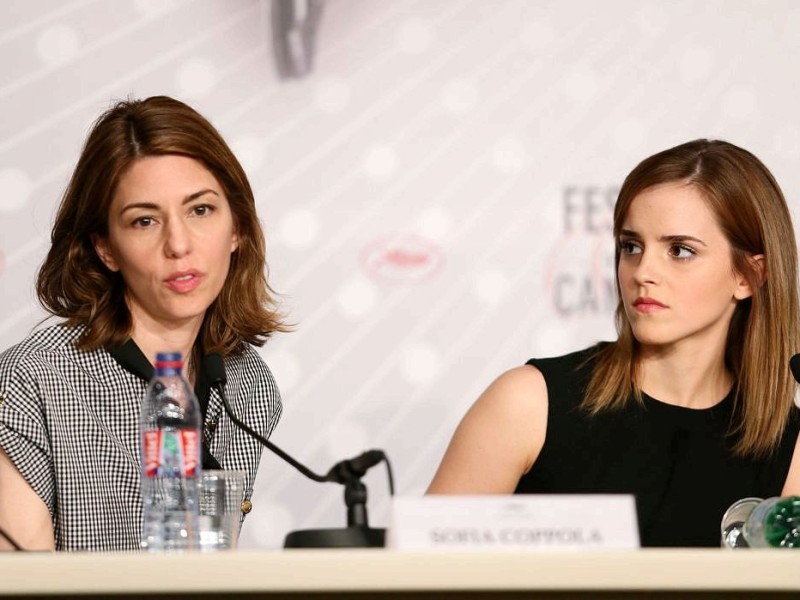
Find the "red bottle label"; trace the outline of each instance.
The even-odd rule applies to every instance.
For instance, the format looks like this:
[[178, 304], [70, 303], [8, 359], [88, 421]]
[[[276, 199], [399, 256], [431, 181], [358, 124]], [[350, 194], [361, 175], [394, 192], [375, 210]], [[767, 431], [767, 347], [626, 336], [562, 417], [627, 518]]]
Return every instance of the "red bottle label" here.
[[176, 476], [193, 477], [198, 474], [199, 438], [198, 432], [193, 430], [180, 430], [167, 432], [159, 430], [144, 431], [143, 440], [144, 475], [152, 477], [171, 475]]
[[191, 430], [181, 430], [181, 436], [183, 449], [184, 463], [184, 476], [191, 477], [198, 475], [199, 460], [198, 462], [199, 450], [199, 436], [197, 431]]

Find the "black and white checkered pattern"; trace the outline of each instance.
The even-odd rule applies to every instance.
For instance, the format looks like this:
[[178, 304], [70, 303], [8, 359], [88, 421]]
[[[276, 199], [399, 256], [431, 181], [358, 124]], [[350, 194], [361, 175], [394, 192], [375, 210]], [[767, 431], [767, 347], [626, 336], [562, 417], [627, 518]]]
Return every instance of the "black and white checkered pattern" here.
[[[60, 550], [138, 550], [141, 521], [139, 415], [147, 383], [120, 366], [106, 350], [82, 352], [72, 344], [82, 330], [56, 325], [31, 334], [27, 339], [0, 355], [0, 446], [53, 514], [56, 548]], [[280, 394], [269, 370], [254, 348], [248, 346], [241, 356], [225, 358], [227, 377], [226, 393], [236, 415], [257, 431], [268, 437], [279, 419], [281, 408]], [[211, 390], [206, 424], [216, 423], [210, 449], [224, 469], [244, 469], [247, 473], [245, 498], [250, 498], [262, 450], [261, 446], [237, 428], [224, 413], [218, 391]]]

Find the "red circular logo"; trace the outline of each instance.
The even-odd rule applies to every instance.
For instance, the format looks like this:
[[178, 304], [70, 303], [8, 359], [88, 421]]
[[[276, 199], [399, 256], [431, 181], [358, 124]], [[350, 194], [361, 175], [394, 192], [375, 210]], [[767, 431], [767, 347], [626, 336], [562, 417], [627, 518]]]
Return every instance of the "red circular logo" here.
[[428, 279], [439, 271], [444, 261], [444, 253], [441, 247], [431, 241], [416, 235], [397, 235], [380, 239], [366, 246], [361, 254], [361, 262], [364, 269], [369, 276], [382, 282], [395, 283], [413, 283]]

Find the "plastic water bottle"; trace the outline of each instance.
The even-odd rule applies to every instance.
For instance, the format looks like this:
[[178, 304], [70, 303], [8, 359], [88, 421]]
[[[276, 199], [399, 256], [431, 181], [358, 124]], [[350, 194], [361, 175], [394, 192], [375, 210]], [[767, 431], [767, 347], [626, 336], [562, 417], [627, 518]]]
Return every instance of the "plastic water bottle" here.
[[143, 502], [143, 522], [141, 536], [141, 548], [148, 551], [179, 551], [199, 549], [198, 516], [198, 484], [201, 468], [200, 408], [195, 394], [182, 375], [182, 362], [180, 353], [159, 353], [156, 358], [155, 373], [147, 388], [140, 420], [142, 461], [141, 491]]
[[744, 498], [734, 503], [726, 512], [721, 523], [722, 547], [733, 548], [800, 548], [800, 496], [788, 496], [763, 499], [755, 497]]
[[786, 497], [773, 497], [764, 500], [754, 508], [744, 523], [743, 532], [750, 548], [800, 548], [800, 496], [788, 496]]

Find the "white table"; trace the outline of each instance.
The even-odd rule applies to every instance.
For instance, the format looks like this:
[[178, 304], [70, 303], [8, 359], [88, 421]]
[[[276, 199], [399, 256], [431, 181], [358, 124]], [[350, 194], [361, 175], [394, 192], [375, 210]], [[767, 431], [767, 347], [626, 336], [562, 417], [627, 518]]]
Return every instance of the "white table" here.
[[69, 597], [107, 596], [129, 594], [128, 598], [196, 597], [199, 593], [228, 597], [302, 598], [315, 597], [402, 598], [406, 597], [485, 598], [677, 598], [771, 598], [800, 596], [800, 553], [789, 550], [750, 550], [684, 549], [570, 553], [564, 552], [422, 553], [356, 549], [332, 550], [243, 551], [230, 553], [169, 555], [76, 553], [0, 553], [0, 596]]

